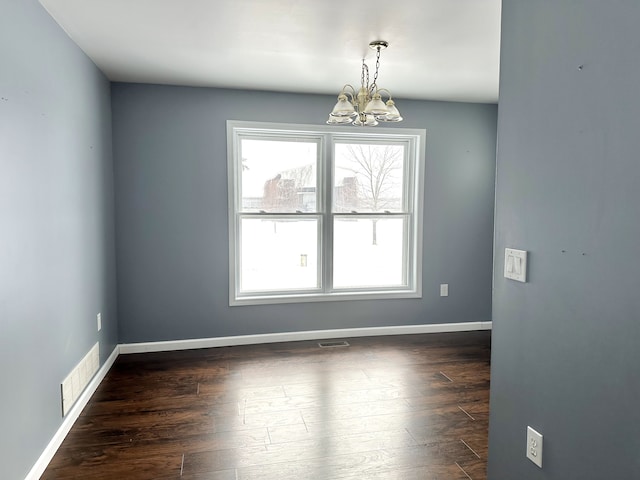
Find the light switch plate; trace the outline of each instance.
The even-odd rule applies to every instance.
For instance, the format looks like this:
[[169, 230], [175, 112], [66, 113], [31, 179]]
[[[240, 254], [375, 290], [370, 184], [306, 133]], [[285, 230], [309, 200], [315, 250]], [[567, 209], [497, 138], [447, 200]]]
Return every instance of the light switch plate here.
[[527, 251], [505, 248], [504, 277], [521, 282], [526, 282], [527, 260]]
[[441, 284], [440, 287], [440, 295], [441, 297], [445, 297], [449, 295], [449, 285], [447, 284]]

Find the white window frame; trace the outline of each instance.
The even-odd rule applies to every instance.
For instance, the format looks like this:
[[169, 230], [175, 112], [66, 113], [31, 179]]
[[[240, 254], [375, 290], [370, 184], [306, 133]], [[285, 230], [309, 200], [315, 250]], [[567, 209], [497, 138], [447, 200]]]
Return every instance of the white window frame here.
[[[228, 120], [227, 127], [229, 261], [229, 306], [328, 301], [412, 298], [422, 298], [422, 245], [426, 130], [419, 129], [356, 127], [283, 124]], [[318, 208], [316, 213], [274, 214], [241, 212], [240, 166], [242, 161], [237, 157], [242, 139], [246, 137], [260, 139], [269, 138], [315, 140], [319, 142], [317, 201]], [[242, 218], [292, 217], [309, 217], [318, 218], [319, 225], [318, 242], [318, 272], [320, 284], [319, 289], [248, 293], [240, 293], [240, 227]], [[407, 285], [400, 287], [390, 287], [335, 289], [331, 286], [333, 247], [333, 220], [337, 217], [367, 218], [372, 217], [408, 217], [406, 224], [404, 274]], [[335, 213], [331, 211], [332, 200], [333, 156], [335, 142], [346, 143], [403, 143], [406, 149], [406, 160], [404, 178], [404, 192], [407, 211], [400, 213]]]

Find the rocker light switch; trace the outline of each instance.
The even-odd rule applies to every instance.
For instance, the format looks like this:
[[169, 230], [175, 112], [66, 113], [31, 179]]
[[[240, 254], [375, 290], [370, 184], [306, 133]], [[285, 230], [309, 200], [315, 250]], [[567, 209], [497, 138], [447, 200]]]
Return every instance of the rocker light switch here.
[[505, 248], [504, 277], [521, 282], [526, 282], [527, 256], [527, 251]]

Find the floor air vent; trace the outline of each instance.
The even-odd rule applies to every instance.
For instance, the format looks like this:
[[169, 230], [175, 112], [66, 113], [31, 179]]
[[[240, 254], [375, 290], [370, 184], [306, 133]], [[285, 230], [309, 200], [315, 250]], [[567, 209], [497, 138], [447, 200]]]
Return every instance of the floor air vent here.
[[62, 411], [63, 416], [66, 416], [72, 406], [80, 396], [99, 368], [99, 343], [96, 343], [80, 362], [61, 383]]
[[324, 348], [346, 347], [348, 347], [349, 343], [345, 341], [329, 341], [327, 342], [320, 342], [318, 343], [319, 347]]

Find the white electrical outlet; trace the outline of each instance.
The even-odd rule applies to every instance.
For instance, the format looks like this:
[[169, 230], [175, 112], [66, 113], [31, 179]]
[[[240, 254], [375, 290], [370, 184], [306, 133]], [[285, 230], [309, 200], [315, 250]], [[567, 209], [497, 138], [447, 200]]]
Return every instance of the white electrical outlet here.
[[98, 313], [97, 316], [97, 330], [100, 331], [102, 327], [101, 314], [102, 313]]
[[542, 468], [543, 442], [543, 435], [538, 432], [532, 428], [528, 426], [527, 429], [527, 450], [526, 455], [528, 459], [529, 459], [539, 467]]
[[447, 284], [441, 284], [440, 287], [440, 295], [441, 297], [445, 297], [448, 296], [449, 292], [448, 290], [449, 285]]

